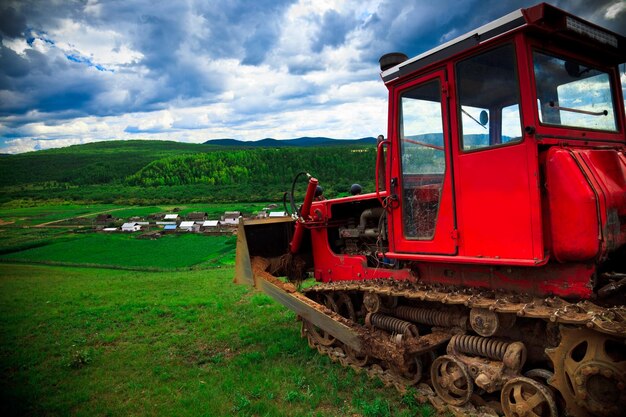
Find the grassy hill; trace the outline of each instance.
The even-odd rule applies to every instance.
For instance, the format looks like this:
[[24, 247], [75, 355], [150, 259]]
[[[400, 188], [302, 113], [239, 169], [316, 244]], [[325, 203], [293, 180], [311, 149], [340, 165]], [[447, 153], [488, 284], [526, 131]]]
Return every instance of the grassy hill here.
[[418, 405], [411, 390], [404, 396], [361, 373], [342, 367], [308, 347], [301, 337], [295, 315], [266, 296], [230, 282], [234, 273], [231, 268], [180, 272], [145, 272], [24, 265], [0, 264], [0, 343], [1, 395], [0, 412], [5, 416], [271, 416], [433, 416], [433, 408]]
[[0, 186], [5, 186], [51, 182], [67, 183], [79, 185], [86, 184], [104, 184], [124, 179], [127, 175], [131, 175], [152, 161], [175, 155], [208, 152], [215, 150], [218, 146], [198, 144], [191, 144], [169, 141], [152, 141], [135, 140], [131, 141], [120, 141], [100, 142], [12, 155], [0, 159]]
[[[323, 138], [299, 138], [278, 146], [273, 139], [253, 143], [218, 141], [213, 144], [191, 144], [167, 141], [119, 141], [101, 142], [0, 157], [0, 204], [25, 205], [33, 201], [68, 201], [100, 203], [143, 204], [190, 202], [275, 201], [282, 199], [282, 193], [290, 187], [292, 178], [300, 171], [307, 171], [321, 180], [328, 197], [347, 191], [351, 183], [358, 182], [368, 191], [373, 191], [375, 147], [368, 138], [354, 141]], [[328, 146], [330, 140], [336, 146]]]

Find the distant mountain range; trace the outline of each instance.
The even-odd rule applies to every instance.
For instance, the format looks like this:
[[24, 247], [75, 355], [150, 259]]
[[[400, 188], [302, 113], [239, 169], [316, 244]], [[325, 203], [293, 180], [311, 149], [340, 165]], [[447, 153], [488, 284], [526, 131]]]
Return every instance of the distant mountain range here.
[[335, 139], [324, 137], [302, 137], [298, 138], [280, 140], [271, 138], [267, 138], [254, 141], [244, 141], [233, 139], [215, 139], [204, 142], [203, 144], [233, 147], [280, 147], [293, 146], [306, 147], [336, 145], [346, 146], [359, 145], [372, 145], [376, 144], [376, 138], [372, 137], [368, 137], [357, 139]]

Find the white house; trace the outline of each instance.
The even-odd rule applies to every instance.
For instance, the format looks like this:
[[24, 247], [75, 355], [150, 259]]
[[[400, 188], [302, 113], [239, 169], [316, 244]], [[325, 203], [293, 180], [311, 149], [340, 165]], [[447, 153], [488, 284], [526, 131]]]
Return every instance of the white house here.
[[225, 212], [222, 220], [222, 224], [227, 225], [238, 225], [239, 223], [239, 217], [241, 216], [241, 212], [237, 211], [228, 211], [226, 212]]
[[274, 211], [269, 213], [269, 217], [272, 218], [281, 217], [285, 217], [289, 215], [285, 212], [283, 211]]
[[174, 221], [178, 219], [178, 214], [166, 214], [163, 220], [174, 220]]
[[133, 232], [138, 231], [141, 229], [141, 225], [140, 225], [135, 222], [130, 222], [128, 223], [124, 223], [121, 228], [122, 231], [125, 232]]
[[189, 231], [193, 231], [194, 229], [194, 221], [184, 221], [180, 223], [179, 228], [181, 230]]
[[219, 220], [207, 220], [202, 223], [202, 227], [209, 228], [219, 228], [221, 224]]

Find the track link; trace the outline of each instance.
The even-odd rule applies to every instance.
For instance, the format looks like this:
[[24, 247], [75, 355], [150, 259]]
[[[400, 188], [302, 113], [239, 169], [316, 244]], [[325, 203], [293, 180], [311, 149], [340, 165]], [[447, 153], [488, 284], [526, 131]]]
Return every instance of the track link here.
[[519, 317], [524, 317], [544, 320], [554, 323], [581, 326], [609, 335], [626, 338], [626, 307], [602, 307], [588, 301], [582, 301], [574, 304], [557, 297], [538, 298], [525, 295], [500, 293], [490, 291], [442, 286], [433, 286], [416, 283], [382, 280], [372, 280], [370, 281], [360, 281], [321, 283], [301, 291], [307, 295], [318, 292], [355, 291], [366, 293], [373, 293], [383, 296], [403, 297], [407, 299], [434, 302], [450, 305], [460, 305], [470, 308], [481, 308], [499, 313], [514, 314]]

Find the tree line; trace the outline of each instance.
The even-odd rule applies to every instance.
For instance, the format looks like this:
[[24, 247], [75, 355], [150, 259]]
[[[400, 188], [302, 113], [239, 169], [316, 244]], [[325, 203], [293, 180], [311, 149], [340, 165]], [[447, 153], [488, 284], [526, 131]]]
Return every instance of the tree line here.
[[143, 143], [119, 144], [90, 144], [50, 151], [18, 155], [0, 158], [0, 203], [21, 200], [82, 201], [127, 204], [144, 204], [190, 202], [225, 202], [276, 201], [281, 199], [283, 192], [290, 189], [292, 180], [297, 173], [305, 171], [319, 179], [327, 197], [346, 195], [352, 183], [360, 183], [366, 192], [373, 191], [376, 149], [371, 145], [318, 147], [244, 148], [217, 148], [213, 146], [185, 144], [168, 149], [167, 144], [141, 141]]

